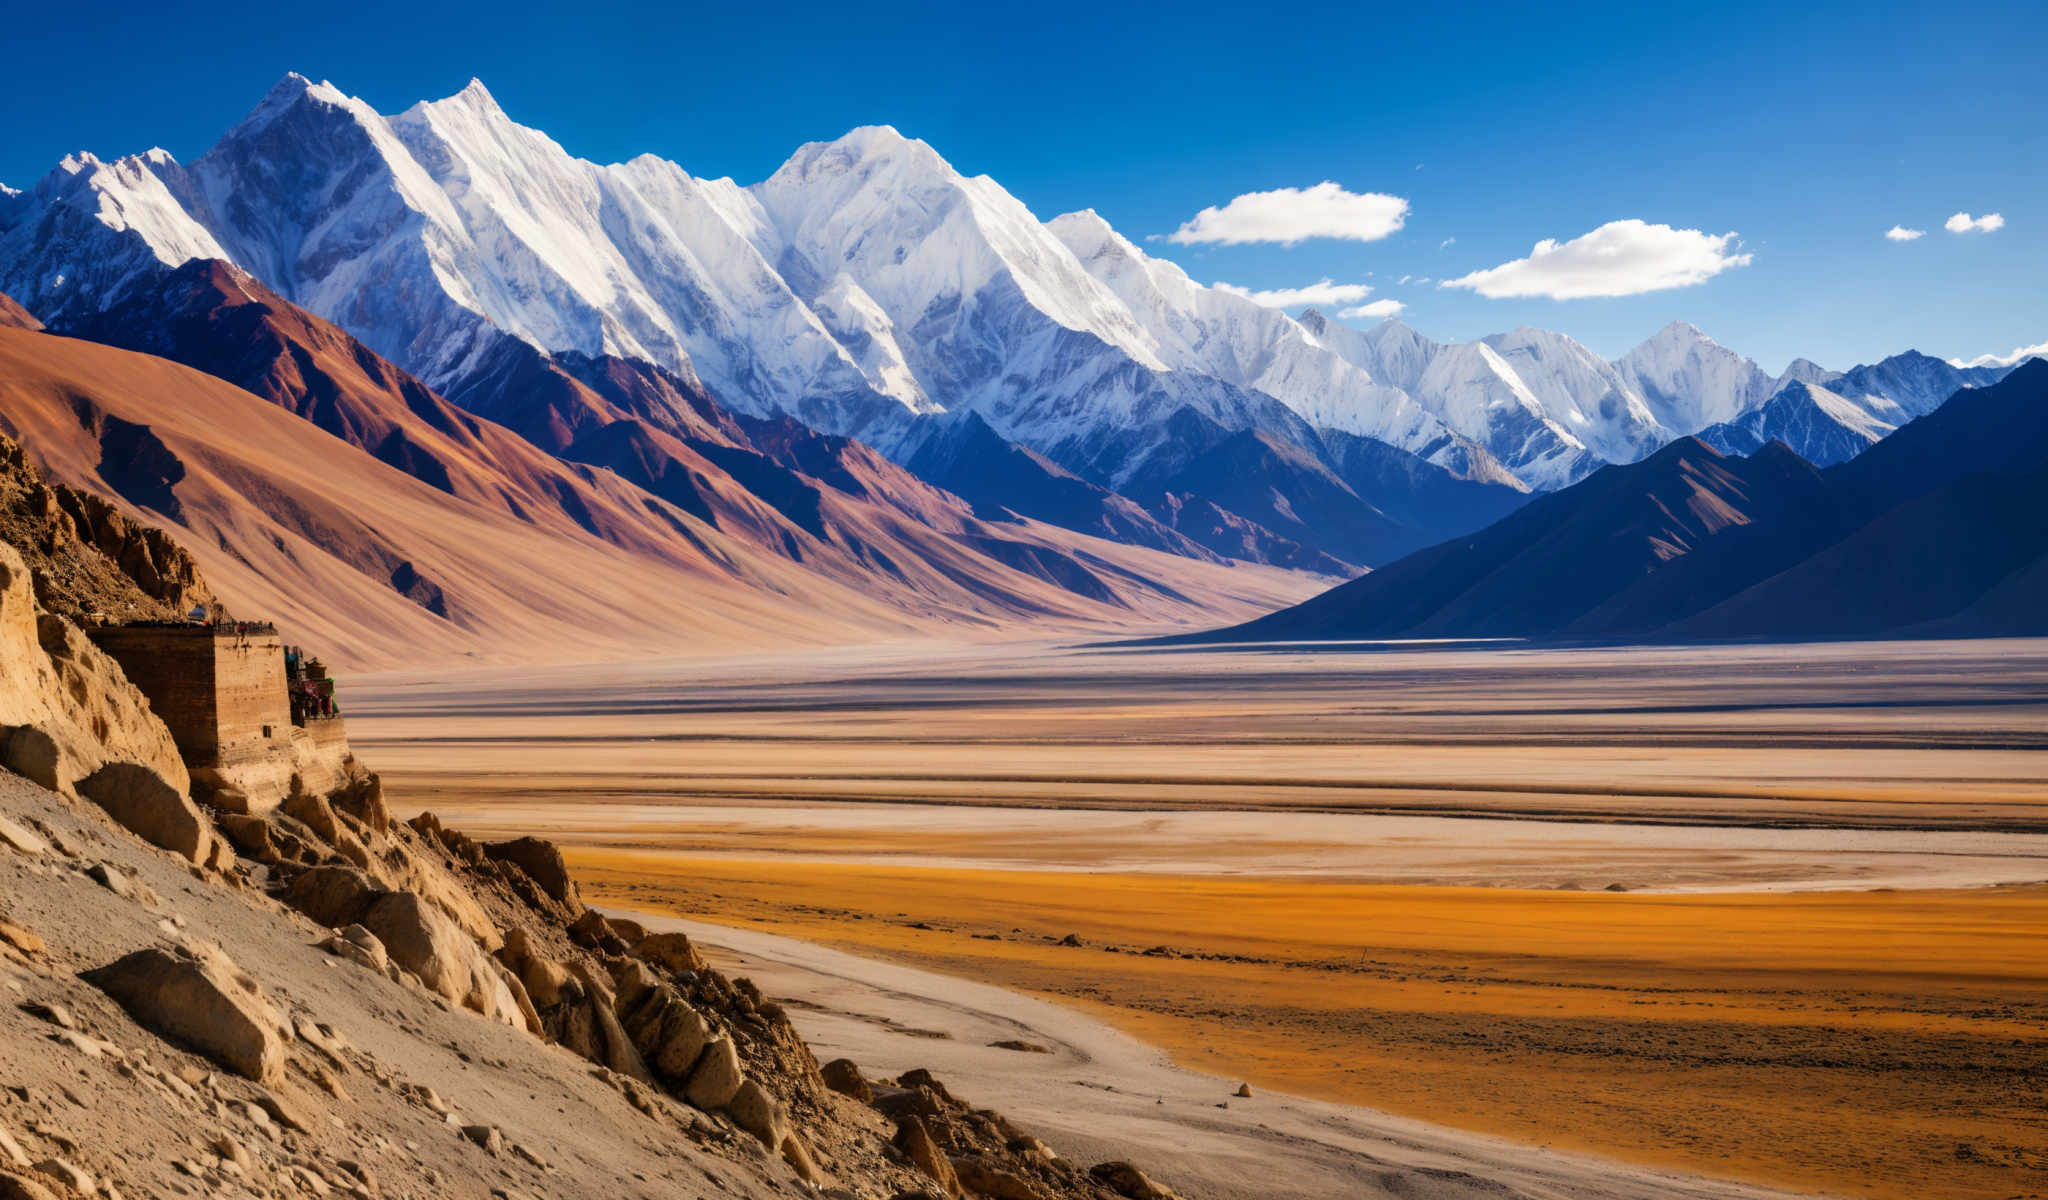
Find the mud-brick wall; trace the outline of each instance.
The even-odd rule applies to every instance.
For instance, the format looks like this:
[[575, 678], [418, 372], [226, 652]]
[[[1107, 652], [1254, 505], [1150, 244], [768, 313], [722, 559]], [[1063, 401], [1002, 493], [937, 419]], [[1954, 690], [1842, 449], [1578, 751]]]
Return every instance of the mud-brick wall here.
[[215, 637], [213, 679], [216, 699], [217, 753], [219, 763], [229, 764], [245, 757], [274, 754], [289, 736], [290, 718], [281, 639], [275, 634]]
[[215, 762], [219, 749], [215, 681], [215, 638], [210, 630], [195, 628], [112, 627], [94, 631], [92, 639], [121, 665], [124, 673], [149, 700], [154, 711], [164, 721], [186, 762], [197, 766]]

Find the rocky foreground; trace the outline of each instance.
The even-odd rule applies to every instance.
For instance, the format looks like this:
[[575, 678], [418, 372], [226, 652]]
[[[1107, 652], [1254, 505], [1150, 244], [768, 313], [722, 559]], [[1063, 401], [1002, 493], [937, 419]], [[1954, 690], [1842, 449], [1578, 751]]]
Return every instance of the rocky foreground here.
[[135, 564], [108, 557], [76, 522], [51, 521], [28, 558], [0, 543], [0, 765], [0, 914], [0, 1200], [74, 1196], [735, 1196], [1159, 1198], [1173, 1194], [1124, 1162], [1077, 1166], [998, 1114], [973, 1107], [924, 1071], [870, 1080], [849, 1060], [819, 1065], [782, 1010], [750, 983], [709, 969], [685, 935], [647, 931], [585, 908], [556, 848], [532, 837], [481, 844], [427, 816], [394, 822], [378, 777], [353, 762], [345, 785], [323, 796], [299, 786], [271, 813], [219, 811], [196, 802], [170, 739], [145, 699], [50, 601], [62, 588], [51, 562], [85, 563], [106, 604], [160, 602]]

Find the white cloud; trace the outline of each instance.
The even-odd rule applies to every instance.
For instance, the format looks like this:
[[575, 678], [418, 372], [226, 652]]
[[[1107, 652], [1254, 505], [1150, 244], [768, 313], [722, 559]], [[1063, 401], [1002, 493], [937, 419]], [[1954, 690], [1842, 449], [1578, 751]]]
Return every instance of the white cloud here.
[[1959, 212], [1949, 217], [1944, 226], [1950, 233], [1991, 232], [2004, 227], [2004, 219], [2000, 213], [1990, 213], [1974, 218], [1967, 212]]
[[1455, 236], [1444, 239], [1440, 244], [1440, 249], [1449, 247], [1457, 242]]
[[1372, 287], [1366, 284], [1338, 284], [1326, 277], [1313, 284], [1302, 287], [1254, 290], [1219, 281], [1213, 285], [1218, 290], [1246, 298], [1268, 307], [1286, 308], [1304, 305], [1337, 305], [1358, 303], [1371, 293]]
[[1924, 236], [1925, 230], [1911, 229], [1896, 224], [1883, 234], [1887, 239], [1898, 242], [1903, 242], [1915, 240]]
[[1403, 302], [1388, 297], [1355, 307], [1341, 310], [1338, 314], [1339, 318], [1348, 319], [1368, 318], [1378, 319], [1396, 316], [1407, 308]]
[[1959, 368], [1993, 366], [2009, 366], [2030, 358], [2048, 358], [2048, 341], [2033, 346], [2017, 348], [2007, 355], [1984, 354], [1972, 359], [1950, 359], [1950, 364]]
[[1350, 193], [1334, 182], [1326, 181], [1305, 189], [1289, 188], [1239, 195], [1224, 206], [1205, 208], [1167, 238], [1177, 244], [1219, 243], [1224, 244], [1274, 243], [1292, 246], [1310, 238], [1334, 238], [1359, 241], [1377, 241], [1401, 229], [1410, 208], [1407, 199], [1380, 193]]
[[1750, 264], [1751, 254], [1729, 254], [1736, 233], [1718, 235], [1629, 219], [1610, 222], [1567, 243], [1548, 238], [1537, 243], [1528, 257], [1445, 281], [1439, 286], [1468, 288], [1490, 298], [1542, 296], [1558, 299], [1625, 296], [1698, 284], [1727, 269]]

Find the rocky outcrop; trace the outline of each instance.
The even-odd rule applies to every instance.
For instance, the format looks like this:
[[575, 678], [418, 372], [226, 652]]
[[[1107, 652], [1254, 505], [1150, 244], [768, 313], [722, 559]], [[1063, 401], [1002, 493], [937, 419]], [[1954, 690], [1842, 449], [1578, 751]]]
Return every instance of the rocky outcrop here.
[[[66, 897], [111, 917], [88, 958], [14, 920], [0, 921], [0, 957], [44, 982], [72, 981], [65, 1005], [22, 1004], [21, 1011], [56, 1026], [52, 1039], [141, 1088], [154, 1109], [185, 1103], [210, 1132], [193, 1140], [159, 1132], [158, 1144], [190, 1143], [203, 1161], [180, 1159], [175, 1193], [451, 1194], [434, 1170], [384, 1188], [350, 1159], [313, 1173], [321, 1135], [346, 1128], [284, 1082], [286, 1075], [342, 1106], [356, 1089], [385, 1092], [426, 1110], [499, 1175], [525, 1170], [523, 1186], [548, 1192], [546, 1159], [507, 1135], [497, 1114], [471, 1109], [517, 1091], [553, 1115], [579, 1113], [527, 1090], [573, 1054], [589, 1062], [567, 1077], [613, 1091], [654, 1126], [626, 1136], [631, 1145], [690, 1144], [723, 1157], [742, 1195], [781, 1194], [793, 1187], [879, 1196], [935, 1191], [1064, 1200], [1107, 1200], [1112, 1191], [920, 1072], [873, 1086], [850, 1061], [823, 1072], [781, 1008], [748, 982], [715, 971], [686, 936], [587, 909], [558, 848], [533, 837], [483, 845], [431, 817], [392, 823], [380, 779], [352, 762], [332, 776], [296, 771], [274, 805], [255, 804], [228, 779], [206, 779], [201, 804], [168, 733], [128, 678], [63, 615], [39, 608], [28, 561], [0, 541], [0, 760], [45, 787], [74, 794], [30, 822], [0, 816], [0, 862], [26, 858], [15, 878], [83, 880]], [[386, 1022], [376, 1040], [460, 1058], [456, 1080], [494, 1073], [457, 1107], [349, 1046], [319, 1011], [361, 997], [350, 1020]], [[17, 1162], [0, 1139], [0, 1197], [43, 1190], [157, 1195], [157, 1183], [76, 1176], [67, 1153]], [[186, 913], [238, 911], [216, 930], [271, 925], [260, 951], [215, 933], [263, 975], [269, 990], [186, 924]], [[210, 1072], [111, 1039], [114, 1025], [180, 1045], [238, 1077], [231, 1092]], [[407, 1145], [411, 1172], [421, 1160], [389, 1121], [365, 1145]], [[71, 823], [62, 839], [42, 819], [56, 814]], [[97, 1173], [112, 1161], [86, 1153], [78, 1160]], [[139, 535], [159, 577], [166, 561]]]
[[26, 563], [15, 547], [0, 542], [0, 734], [4, 765], [54, 790], [70, 792], [78, 780], [111, 762], [135, 763], [148, 768], [181, 794], [189, 790], [189, 775], [167, 729], [113, 659], [100, 650], [64, 617], [40, 611]]
[[0, 539], [17, 548], [32, 573], [34, 593], [43, 608], [81, 625], [103, 618], [120, 621], [180, 619], [196, 605], [215, 605], [216, 598], [201, 576], [195, 560], [163, 530], [131, 521], [103, 497], [60, 484], [46, 483], [14, 440], [0, 436]]
[[550, 897], [575, 911], [583, 908], [579, 893], [560, 850], [552, 843], [533, 837], [523, 837], [518, 839], [488, 844], [483, 848], [491, 859], [516, 865]]
[[360, 923], [381, 941], [391, 960], [448, 1000], [506, 1024], [523, 1025], [520, 1007], [504, 980], [473, 941], [449, 919], [414, 892], [388, 892], [369, 903]]
[[286, 1033], [281, 1018], [256, 983], [221, 952], [177, 954], [162, 948], [141, 949], [105, 966], [86, 972], [84, 977], [119, 1003], [139, 1024], [211, 1058], [225, 1068], [252, 1080], [275, 1080], [282, 1071]]
[[671, 972], [691, 972], [705, 969], [705, 962], [685, 934], [678, 932], [662, 932], [645, 936], [632, 943], [632, 951], [637, 957], [660, 966]]

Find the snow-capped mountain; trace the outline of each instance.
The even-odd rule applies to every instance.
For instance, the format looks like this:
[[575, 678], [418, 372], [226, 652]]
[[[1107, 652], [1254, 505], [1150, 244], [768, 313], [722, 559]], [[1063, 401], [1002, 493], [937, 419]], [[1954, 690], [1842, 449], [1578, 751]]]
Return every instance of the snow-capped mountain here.
[[197, 257], [229, 260], [452, 396], [503, 367], [507, 336], [547, 351], [644, 359], [753, 416], [791, 415], [812, 427], [907, 453], [923, 415], [974, 412], [992, 429], [1097, 485], [1115, 488], [1165, 479], [1230, 436], [1251, 430], [1320, 457], [1334, 434], [1375, 438], [1463, 478], [1548, 491], [1610, 463], [1636, 461], [1677, 437], [1737, 421], [1795, 383], [1823, 389], [1863, 415], [1840, 414], [1856, 429], [1898, 426], [1984, 373], [1916, 355], [1838, 374], [1801, 360], [1779, 378], [1679, 321], [1611, 364], [1564, 334], [1525, 328], [1463, 344], [1436, 343], [1395, 320], [1361, 331], [1310, 311], [1295, 319], [1146, 254], [1091, 210], [1042, 222], [990, 177], [961, 175], [931, 146], [879, 125], [806, 146], [759, 184], [700, 178], [651, 155], [608, 166], [577, 159], [543, 133], [511, 121], [481, 83], [388, 117], [334, 86], [289, 75], [200, 159], [185, 167], [160, 150], [110, 162], [73, 154], [28, 192], [0, 192], [0, 287], [57, 328], [115, 304], [137, 283]]
[[1675, 321], [1613, 364], [1621, 377], [1641, 396], [1651, 417], [1675, 438], [1731, 419], [1766, 400], [1773, 390], [1771, 377], [1752, 361], [1720, 345], [1688, 322]]
[[1824, 467], [1848, 460], [1895, 430], [1896, 426], [1875, 415], [1867, 408], [1822, 385], [1795, 380], [1787, 384], [1762, 405], [1738, 416], [1735, 420], [1707, 428], [1698, 435], [1723, 453], [1747, 455], [1774, 441], [1785, 443], [1813, 465]]
[[[1148, 256], [1090, 209], [1057, 217], [1046, 226], [1141, 324], [1158, 356], [1175, 369], [1197, 372], [1276, 397], [1314, 426], [1371, 437], [1428, 457], [1451, 453], [1457, 440], [1447, 426], [1398, 387], [1384, 386], [1366, 369], [1325, 344], [1299, 321], [1241, 295], [1197, 283], [1177, 264]], [[1460, 460], [1461, 473], [1473, 474], [1478, 464]]]
[[1435, 343], [1394, 318], [1366, 331], [1341, 326], [1312, 308], [1300, 321], [1323, 344], [1401, 392], [1456, 433], [1480, 445], [1529, 486], [1543, 491], [1567, 485], [1609, 461], [1629, 461], [1640, 454], [1601, 455], [1588, 444], [1627, 445], [1630, 439], [1586, 417], [1580, 394], [1590, 396], [1595, 413], [1629, 407], [1603, 395], [1618, 384], [1612, 367], [1566, 336], [1526, 328], [1468, 344]]
[[1523, 326], [1511, 332], [1482, 339], [1528, 388], [1554, 422], [1604, 462], [1635, 462], [1675, 437], [1657, 421], [1640, 392], [1621, 376], [1620, 371], [1582, 344], [1563, 334]]

